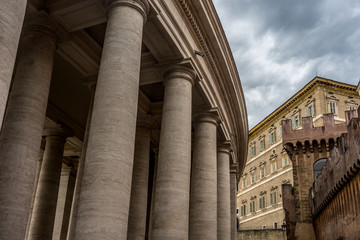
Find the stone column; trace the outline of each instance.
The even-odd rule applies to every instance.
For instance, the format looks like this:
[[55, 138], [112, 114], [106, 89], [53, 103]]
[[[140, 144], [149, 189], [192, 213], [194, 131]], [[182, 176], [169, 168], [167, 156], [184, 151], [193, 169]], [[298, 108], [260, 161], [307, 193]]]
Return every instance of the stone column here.
[[26, 8], [27, 0], [13, 0], [11, 1], [2, 1], [0, 5], [0, 21], [1, 37], [0, 46], [0, 64], [1, 68], [0, 75], [0, 130], [1, 128], [3, 119], [5, 111], [7, 99], [13, 72], [14, 65], [18, 48], [19, 40], [24, 18]]
[[231, 221], [231, 240], [236, 240], [237, 238], [237, 230], [236, 211], [236, 207], [237, 209], [236, 202], [236, 187], [237, 181], [236, 177], [237, 173], [235, 169], [231, 169], [230, 172], [230, 193], [231, 211], [231, 215], [230, 213]]
[[202, 114], [195, 118], [195, 126], [191, 180], [190, 209], [190, 220], [189, 239], [194, 240], [217, 240], [217, 163], [216, 150], [217, 142], [216, 138], [217, 132], [218, 117], [214, 114], [208, 113], [206, 114]]
[[69, 224], [68, 234], [67, 239], [74, 239], [75, 232], [77, 220], [78, 210], [80, 199], [80, 194], [83, 176], [86, 157], [86, 152], [88, 143], [90, 127], [91, 123], [91, 118], [93, 109], [94, 97], [95, 93], [96, 83], [97, 76], [90, 76], [83, 79], [83, 83], [87, 86], [90, 93], [90, 100], [84, 137], [83, 143], [82, 145], [81, 154], [78, 166], [78, 170], [76, 176], [75, 188], [74, 193], [73, 201], [71, 209]]
[[218, 144], [217, 161], [217, 206], [217, 218], [218, 220], [217, 225], [218, 229], [217, 234], [217, 239], [227, 240], [231, 240], [231, 212], [230, 187], [230, 151], [231, 149], [229, 144]]
[[108, 20], [95, 96], [83, 176], [80, 192], [80, 197], [75, 234], [75, 239], [122, 239], [126, 240], [131, 186], [135, 139], [139, 84], [139, 78], [143, 25], [149, 10], [148, 0], [106, 0], [108, 15]]
[[41, 168], [44, 152], [43, 145], [45, 148], [45, 141], [42, 141], [42, 146], [40, 150], [38, 160], [36, 172], [35, 180], [32, 197], [31, 202], [30, 211], [28, 219], [26, 232], [25, 239], [26, 240], [28, 239], [28, 233], [33, 210], [35, 198], [37, 186], [38, 186], [38, 182], [40, 174]]
[[0, 158], [1, 162], [0, 175], [0, 219], [0, 239], [24, 239], [31, 203], [35, 179], [37, 163], [41, 140], [49, 91], [55, 51], [56, 47], [54, 34], [50, 27], [42, 25], [38, 22], [33, 25], [29, 24], [25, 30], [21, 45], [23, 50], [19, 58], [16, 72], [8, 103], [7, 112], [4, 120], [0, 137]]
[[69, 224], [70, 214], [71, 210], [71, 206], [73, 198], [75, 183], [76, 175], [74, 167], [63, 164], [62, 166], [60, 182], [56, 210], [53, 232], [52, 240], [66, 240]]
[[133, 170], [130, 205], [127, 240], [145, 240], [146, 227], [148, 194], [148, 184], [149, 168], [150, 146], [151, 131], [150, 127], [150, 123], [147, 123], [141, 120], [138, 120], [138, 125], [136, 130], [134, 163]]
[[178, 66], [166, 73], [164, 82], [165, 88], [159, 148], [156, 182], [155, 186], [154, 207], [152, 222], [152, 240], [177, 239], [175, 240], [188, 239], [189, 211], [190, 178], [191, 156], [191, 124], [192, 102], [192, 88], [195, 76], [194, 71], [188, 68]]
[[34, 207], [30, 224], [28, 238], [30, 240], [47, 240], [52, 238], [58, 195], [64, 147], [66, 139], [70, 132], [59, 125], [48, 129], [45, 129], [46, 141], [44, 156], [34, 203]]

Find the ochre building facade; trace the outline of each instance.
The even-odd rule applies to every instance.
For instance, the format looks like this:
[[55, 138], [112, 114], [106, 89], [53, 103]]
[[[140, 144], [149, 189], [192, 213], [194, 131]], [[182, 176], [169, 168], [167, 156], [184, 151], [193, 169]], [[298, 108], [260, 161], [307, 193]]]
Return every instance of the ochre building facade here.
[[0, 118], [2, 122], [0, 137], [0, 239], [23, 240], [75, 239], [79, 240], [104, 239], [154, 239], [236, 239], [236, 186], [247, 155], [248, 124], [245, 103], [239, 76], [221, 24], [211, 1], [173, 0], [57, 0], [15, 0], [2, 2], [0, 6], [1, 17], [0, 68]]
[[[237, 196], [239, 231], [245, 230], [247, 231], [263, 229], [277, 229], [280, 231], [288, 231], [291, 226], [290, 222], [286, 222], [283, 201], [282, 185], [287, 185], [291, 188], [294, 184], [294, 164], [284, 148], [283, 143], [283, 138], [284, 130], [281, 123], [286, 118], [291, 129], [303, 129], [304, 123], [301, 117], [312, 117], [311, 123], [315, 126], [323, 126], [326, 118], [325, 114], [333, 113], [334, 125], [346, 123], [345, 111], [357, 108], [360, 102], [360, 98], [355, 86], [338, 82], [320, 77], [316, 77], [308, 83], [308, 84], [252, 129], [249, 131], [249, 141], [248, 156], [244, 172], [239, 182]], [[313, 170], [313, 166], [305, 166], [312, 174]], [[311, 178], [310, 186], [314, 180]]]

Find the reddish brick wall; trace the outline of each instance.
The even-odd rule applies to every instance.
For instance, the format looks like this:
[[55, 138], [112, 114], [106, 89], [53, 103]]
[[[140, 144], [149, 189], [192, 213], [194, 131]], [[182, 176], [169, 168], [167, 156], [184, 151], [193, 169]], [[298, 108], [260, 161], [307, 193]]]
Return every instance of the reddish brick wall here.
[[336, 240], [343, 239], [356, 240], [360, 238], [360, 175], [360, 125], [359, 118], [351, 120], [347, 128], [347, 134], [342, 135], [338, 142], [338, 146], [331, 151], [331, 156], [318, 177], [312, 190], [313, 200], [313, 210], [314, 224], [316, 231], [316, 238], [322, 240]]

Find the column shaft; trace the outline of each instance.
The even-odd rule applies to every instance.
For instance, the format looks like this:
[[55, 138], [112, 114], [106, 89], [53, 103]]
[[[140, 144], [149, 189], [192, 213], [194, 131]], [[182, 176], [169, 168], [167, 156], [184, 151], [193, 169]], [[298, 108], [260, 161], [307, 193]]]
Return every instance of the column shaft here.
[[108, 6], [108, 20], [95, 96], [83, 177], [81, 185], [80, 199], [75, 232], [75, 239], [79, 240], [104, 239], [110, 240], [115, 239], [126, 239], [133, 163], [138, 95], [143, 23], [149, 6], [146, 0], [114, 0], [106, 2]]
[[0, 75], [0, 130], [1, 128], [3, 119], [5, 111], [8, 94], [12, 77], [15, 60], [21, 31], [25, 14], [27, 0], [13, 0], [11, 1], [2, 1], [0, 5], [0, 17], [1, 15], [0, 24], [1, 33], [0, 50], [0, 64], [1, 68]]
[[217, 235], [218, 239], [227, 240], [231, 240], [231, 212], [230, 187], [230, 153], [228, 148], [222, 147], [218, 148], [217, 159], [217, 171], [218, 169], [217, 176], [218, 180], [217, 189], [217, 204], [218, 204], [217, 208], [218, 230]]
[[28, 239], [28, 235], [32, 213], [33, 210], [36, 193], [37, 188], [40, 175], [41, 168], [44, 152], [43, 148], [42, 150], [41, 148], [40, 151], [37, 166], [35, 180], [32, 197], [31, 202], [30, 211], [28, 219], [26, 232], [25, 239], [26, 240]]
[[5, 116], [0, 137], [0, 157], [2, 166], [0, 169], [0, 190], [1, 194], [0, 207], [0, 239], [24, 239], [30, 208], [35, 178], [37, 163], [45, 117], [56, 45], [51, 33], [47, 30], [38, 27], [32, 31], [29, 30], [25, 33], [21, 44], [23, 49], [18, 64], [8, 104], [6, 116]]
[[54, 226], [53, 235], [52, 240], [66, 240], [69, 224], [70, 214], [71, 210], [71, 206], [73, 198], [75, 183], [75, 177], [74, 168], [70, 166], [63, 164], [61, 172], [61, 176], [60, 180], [56, 210]]
[[230, 174], [230, 192], [231, 210], [231, 215], [230, 213], [231, 221], [231, 240], [236, 240], [237, 238], [237, 230], [236, 211], [236, 207], [237, 209], [236, 202], [236, 186], [237, 182], [236, 177], [236, 172], [233, 172], [233, 170]]
[[151, 237], [152, 240], [176, 239], [188, 239], [189, 211], [190, 173], [191, 159], [191, 125], [192, 81], [195, 75], [189, 69], [179, 68], [168, 74], [165, 84], [164, 104], [163, 106], [157, 172], [155, 188], [154, 207], [152, 222]]
[[217, 121], [214, 115], [203, 115], [196, 119], [195, 128], [191, 180], [190, 209], [190, 233], [189, 235], [191, 240], [217, 240], [217, 173], [216, 144], [216, 137]]
[[130, 204], [129, 218], [128, 225], [128, 231], [127, 240], [145, 240], [146, 227], [148, 194], [148, 186], [149, 166], [150, 148], [150, 144], [151, 130], [145, 127], [139, 126], [136, 131], [135, 151], [132, 181]]
[[66, 138], [62, 131], [56, 129], [55, 132], [51, 132], [46, 138], [46, 143], [42, 167], [40, 173], [38, 185], [35, 198], [34, 207], [30, 224], [28, 238], [30, 240], [47, 240], [52, 238], [58, 195], [62, 164], [64, 146]]
[[94, 97], [95, 94], [96, 80], [95, 76], [84, 79], [84, 83], [88, 86], [90, 93], [90, 100], [84, 137], [82, 146], [81, 155], [78, 166], [76, 177], [75, 187], [73, 201], [72, 203], [70, 216], [68, 233], [67, 240], [71, 240], [75, 238], [75, 232], [77, 221], [78, 211], [80, 200], [80, 195], [83, 176], [86, 157], [86, 152], [88, 144], [89, 134], [91, 122], [91, 118], [93, 109]]

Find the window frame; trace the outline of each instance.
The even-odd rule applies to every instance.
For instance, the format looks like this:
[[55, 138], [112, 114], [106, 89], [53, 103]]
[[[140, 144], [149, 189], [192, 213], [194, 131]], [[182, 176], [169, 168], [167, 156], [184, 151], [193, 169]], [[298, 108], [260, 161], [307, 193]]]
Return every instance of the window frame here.
[[266, 207], [265, 195], [263, 195], [259, 197], [259, 209], [265, 209]]
[[253, 172], [252, 170], [250, 174], [251, 176], [251, 184], [257, 183], [256, 182], [255, 170], [253, 170]]
[[272, 191], [271, 193], [270, 191], [270, 204], [273, 205], [277, 203], [277, 198], [276, 200], [277, 197], [276, 196], [277, 192], [276, 191]]
[[240, 207], [241, 211], [240, 215], [242, 216], [246, 216], [246, 204], [241, 205], [241, 209]]
[[271, 173], [273, 173], [277, 171], [277, 166], [275, 158], [273, 161], [272, 160], [270, 166], [271, 164]]
[[256, 205], [255, 200], [251, 200], [249, 204], [250, 204], [249, 211], [250, 209], [250, 213], [255, 213], [256, 211], [256, 207], [255, 203]]
[[260, 166], [260, 179], [261, 179], [265, 177], [265, 165], [261, 165], [263, 166]]

